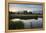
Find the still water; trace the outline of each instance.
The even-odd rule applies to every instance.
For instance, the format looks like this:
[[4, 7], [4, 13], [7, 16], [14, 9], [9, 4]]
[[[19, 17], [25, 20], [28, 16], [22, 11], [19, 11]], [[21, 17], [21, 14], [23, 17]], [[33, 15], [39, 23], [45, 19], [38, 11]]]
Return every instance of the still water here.
[[[29, 28], [37, 26], [41, 27], [42, 25], [42, 18], [37, 18], [39, 19], [26, 19], [28, 20], [20, 19], [13, 19], [10, 21], [22, 21], [24, 24], [24, 28]], [[32, 26], [31, 27], [31, 25], [32, 25]]]

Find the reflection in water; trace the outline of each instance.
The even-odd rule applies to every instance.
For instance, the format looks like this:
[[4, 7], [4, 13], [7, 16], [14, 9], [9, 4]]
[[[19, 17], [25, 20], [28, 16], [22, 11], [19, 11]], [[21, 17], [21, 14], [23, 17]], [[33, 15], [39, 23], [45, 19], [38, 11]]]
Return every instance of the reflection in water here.
[[26, 20], [22, 19], [24, 20], [20, 19], [13, 19], [10, 21], [22, 21], [24, 24], [24, 28], [29, 28], [33, 27], [31, 28], [36, 27], [41, 27], [42, 25], [42, 18], [38, 18], [37, 20], [35, 19], [30, 19]]

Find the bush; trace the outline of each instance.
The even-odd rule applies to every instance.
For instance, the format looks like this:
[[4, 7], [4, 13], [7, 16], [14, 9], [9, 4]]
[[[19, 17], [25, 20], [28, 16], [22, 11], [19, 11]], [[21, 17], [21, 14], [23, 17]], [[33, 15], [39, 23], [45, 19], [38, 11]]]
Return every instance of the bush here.
[[16, 22], [10, 21], [9, 24], [9, 29], [23, 29], [24, 27], [24, 23], [23, 25], [22, 21], [14, 21]]
[[15, 22], [16, 26], [16, 29], [23, 29], [24, 27], [24, 23], [21, 22], [23, 21], [17, 21]]
[[15, 22], [11, 21], [9, 23], [9, 29], [16, 29], [16, 27]]

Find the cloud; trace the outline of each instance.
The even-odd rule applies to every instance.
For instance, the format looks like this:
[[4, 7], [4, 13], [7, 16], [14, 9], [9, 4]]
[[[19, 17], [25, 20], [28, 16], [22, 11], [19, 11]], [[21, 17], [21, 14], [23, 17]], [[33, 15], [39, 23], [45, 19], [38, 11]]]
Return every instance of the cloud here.
[[[29, 9], [29, 13], [31, 10], [34, 14], [34, 11], [35, 13], [39, 12], [40, 11], [42, 11], [42, 5], [37, 5], [25, 4], [9, 4], [9, 11], [15, 12], [24, 11], [22, 10], [27, 10], [28, 11]], [[38, 11], [36, 12], [35, 11]]]

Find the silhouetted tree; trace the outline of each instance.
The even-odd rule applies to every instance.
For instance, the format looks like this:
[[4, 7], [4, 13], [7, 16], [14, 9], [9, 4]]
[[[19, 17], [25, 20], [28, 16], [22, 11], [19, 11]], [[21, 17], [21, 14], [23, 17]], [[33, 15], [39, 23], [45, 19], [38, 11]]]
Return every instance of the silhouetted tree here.
[[24, 14], [27, 14], [27, 11], [25, 9]]
[[29, 14], [32, 14], [32, 12], [29, 12]]

